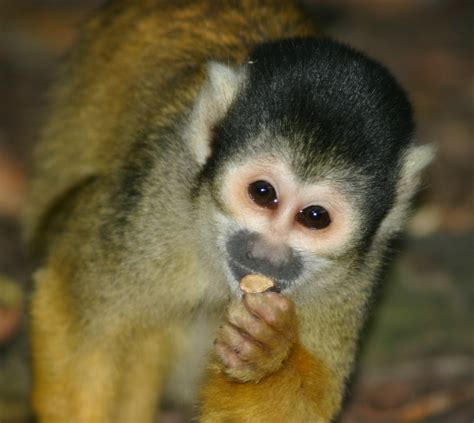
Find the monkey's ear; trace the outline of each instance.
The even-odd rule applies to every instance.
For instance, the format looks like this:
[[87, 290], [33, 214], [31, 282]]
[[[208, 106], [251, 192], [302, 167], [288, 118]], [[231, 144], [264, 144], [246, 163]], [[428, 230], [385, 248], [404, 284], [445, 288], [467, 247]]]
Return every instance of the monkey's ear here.
[[419, 183], [422, 172], [432, 161], [435, 155], [435, 149], [433, 145], [427, 144], [429, 145], [414, 146], [410, 147], [403, 157], [402, 172], [401, 178], [409, 185], [411, 181], [415, 180]]
[[203, 165], [211, 154], [212, 133], [214, 128], [225, 116], [244, 81], [244, 70], [235, 68], [216, 62], [210, 62], [207, 67], [208, 73], [207, 79], [199, 95], [191, 115], [185, 135], [189, 143], [191, 150], [199, 164]]
[[413, 146], [409, 148], [402, 158], [401, 168], [399, 180], [397, 186], [396, 197], [394, 205], [382, 223], [378, 235], [383, 238], [403, 230], [403, 223], [410, 208], [411, 200], [417, 192], [422, 178], [423, 171], [431, 162], [435, 155], [435, 148], [431, 145], [424, 145], [420, 146]]

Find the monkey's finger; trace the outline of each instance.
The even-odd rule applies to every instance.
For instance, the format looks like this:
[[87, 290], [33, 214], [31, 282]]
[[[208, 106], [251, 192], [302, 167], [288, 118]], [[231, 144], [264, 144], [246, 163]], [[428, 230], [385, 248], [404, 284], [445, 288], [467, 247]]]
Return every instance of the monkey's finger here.
[[242, 361], [238, 355], [233, 349], [223, 342], [219, 341], [216, 341], [214, 349], [217, 356], [219, 360], [225, 368], [230, 369], [234, 369], [242, 367]]
[[233, 379], [243, 382], [253, 381], [257, 381], [270, 372], [269, 370], [263, 369], [259, 369], [258, 366], [253, 363], [244, 361], [240, 358], [236, 352], [232, 350], [229, 346], [218, 341], [215, 345], [215, 349], [218, 360], [219, 360], [223, 370], [227, 375]]
[[257, 316], [251, 313], [243, 303], [235, 303], [228, 307], [228, 321], [238, 329], [246, 333], [256, 341], [264, 345], [272, 346], [274, 343], [279, 341], [279, 334], [263, 320]]
[[224, 326], [220, 331], [219, 342], [221, 342], [228, 346], [243, 362], [258, 362], [263, 361], [266, 357], [267, 353], [264, 346], [253, 338], [242, 332], [233, 325], [229, 324]]
[[295, 332], [296, 320], [294, 306], [291, 300], [279, 294], [271, 292], [260, 294], [249, 294], [244, 297], [243, 303], [250, 312], [264, 321], [275, 330], [282, 334], [287, 335]]

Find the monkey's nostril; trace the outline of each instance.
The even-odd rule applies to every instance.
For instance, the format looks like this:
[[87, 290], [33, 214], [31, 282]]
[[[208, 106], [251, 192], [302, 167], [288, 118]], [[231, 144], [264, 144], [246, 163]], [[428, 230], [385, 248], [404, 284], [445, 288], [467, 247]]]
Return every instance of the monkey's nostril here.
[[255, 245], [255, 240], [253, 239], [249, 239], [249, 240], [246, 247], [245, 256], [247, 259], [252, 260], [255, 258], [253, 252]]

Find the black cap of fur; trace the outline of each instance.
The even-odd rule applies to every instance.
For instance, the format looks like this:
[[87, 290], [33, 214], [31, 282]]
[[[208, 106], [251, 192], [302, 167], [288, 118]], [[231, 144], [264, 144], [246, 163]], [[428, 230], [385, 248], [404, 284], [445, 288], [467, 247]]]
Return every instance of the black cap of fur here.
[[[248, 76], [245, 86], [227, 115], [217, 128], [210, 163], [211, 168], [219, 167], [220, 158], [227, 158], [234, 155], [254, 153], [281, 149], [286, 155], [291, 151], [291, 162], [296, 173], [304, 180], [316, 181], [332, 171], [327, 165], [344, 168], [348, 190], [355, 189], [357, 185], [366, 187], [361, 191], [368, 196], [365, 200], [374, 221], [380, 221], [392, 204], [401, 156], [411, 141], [414, 128], [411, 106], [404, 92], [385, 67], [353, 49], [327, 39], [300, 38], [281, 40], [260, 45], [251, 53], [247, 67]], [[256, 143], [256, 138], [266, 131], [267, 141]], [[348, 168], [355, 177], [347, 179]]]

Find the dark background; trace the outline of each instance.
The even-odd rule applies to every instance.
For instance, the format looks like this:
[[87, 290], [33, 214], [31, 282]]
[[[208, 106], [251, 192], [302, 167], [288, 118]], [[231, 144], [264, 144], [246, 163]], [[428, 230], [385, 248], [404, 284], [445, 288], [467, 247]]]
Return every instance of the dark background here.
[[[307, 0], [327, 26], [329, 34], [362, 50], [386, 64], [408, 90], [416, 110], [419, 143], [434, 143], [438, 150], [436, 159], [429, 171], [413, 217], [383, 291], [363, 349], [359, 368], [342, 422], [472, 422], [474, 418], [474, 229], [474, 118], [473, 39], [474, 1], [448, 0]], [[24, 196], [29, 157], [47, 102], [46, 93], [65, 50], [73, 43], [79, 23], [101, 1], [97, 0], [0, 0], [0, 386], [0, 420], [25, 421], [27, 374], [21, 364], [24, 345], [13, 328], [19, 308], [17, 287], [27, 287], [30, 269], [21, 246], [18, 221]], [[165, 422], [180, 421], [177, 416], [167, 415]], [[5, 387], [5, 371], [8, 366], [11, 376]], [[11, 357], [16, 348], [18, 352], [16, 360]]]

